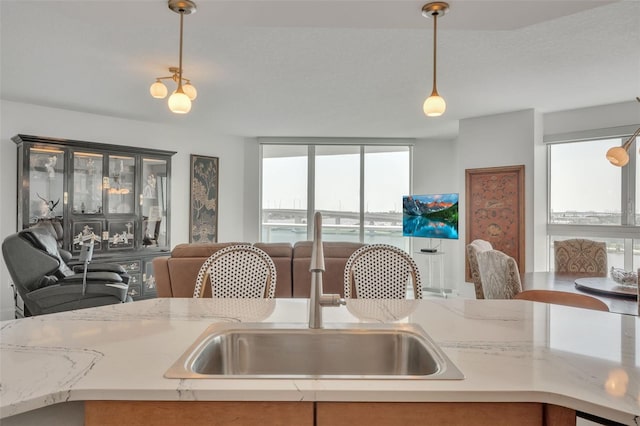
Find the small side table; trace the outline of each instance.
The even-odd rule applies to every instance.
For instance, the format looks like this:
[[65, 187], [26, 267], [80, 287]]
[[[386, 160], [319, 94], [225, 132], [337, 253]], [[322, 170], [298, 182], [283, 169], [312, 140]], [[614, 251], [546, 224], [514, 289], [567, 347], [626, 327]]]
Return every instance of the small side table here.
[[[423, 282], [422, 290], [425, 292], [435, 293], [446, 298], [455, 291], [453, 289], [445, 287], [444, 278], [444, 266], [445, 252], [438, 251], [432, 252], [414, 251], [414, 258], [419, 267], [422, 265], [426, 264], [427, 271], [424, 273], [424, 268], [420, 268]], [[433, 281], [437, 278], [437, 282]]]

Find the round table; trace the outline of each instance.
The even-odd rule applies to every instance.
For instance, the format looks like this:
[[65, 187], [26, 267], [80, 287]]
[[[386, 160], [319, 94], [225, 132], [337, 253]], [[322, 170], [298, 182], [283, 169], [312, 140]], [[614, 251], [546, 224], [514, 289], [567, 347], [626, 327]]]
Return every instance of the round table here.
[[636, 299], [638, 296], [638, 292], [637, 285], [622, 285], [619, 283], [608, 277], [584, 277], [575, 279], [575, 287], [581, 290], [605, 294]]

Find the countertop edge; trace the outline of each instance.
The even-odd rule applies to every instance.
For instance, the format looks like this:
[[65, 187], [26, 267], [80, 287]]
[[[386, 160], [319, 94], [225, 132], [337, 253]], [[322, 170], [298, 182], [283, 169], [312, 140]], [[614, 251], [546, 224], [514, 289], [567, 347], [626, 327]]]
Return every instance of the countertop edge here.
[[[17, 404], [0, 405], [0, 419], [17, 415], [56, 404], [75, 401], [79, 402], [97, 400], [124, 401], [263, 401], [275, 402], [282, 401], [317, 402], [410, 402], [421, 403], [437, 402], [472, 403], [495, 402], [527, 402], [553, 404], [580, 411], [625, 424], [633, 424], [640, 419], [640, 410], [636, 413], [624, 412], [574, 397], [547, 391], [456, 391], [430, 390], [418, 391], [412, 390], [380, 391], [374, 390], [365, 392], [348, 390], [281, 390], [275, 391], [267, 389], [248, 391], [244, 389], [232, 390], [191, 390], [187, 389], [159, 390], [140, 390], [134, 399], [121, 390], [85, 389], [60, 391], [30, 399]], [[308, 380], [319, 384], [323, 380]], [[300, 380], [289, 380], [293, 383]]]

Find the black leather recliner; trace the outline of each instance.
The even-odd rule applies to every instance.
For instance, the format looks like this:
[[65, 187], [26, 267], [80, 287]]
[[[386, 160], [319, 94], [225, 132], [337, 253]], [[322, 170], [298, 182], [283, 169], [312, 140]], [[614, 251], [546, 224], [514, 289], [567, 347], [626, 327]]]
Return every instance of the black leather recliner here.
[[[2, 245], [3, 256], [8, 270], [18, 293], [24, 302], [25, 308], [25, 316], [31, 316], [131, 301], [127, 294], [129, 277], [121, 266], [116, 264], [99, 263], [69, 267], [65, 261], [54, 236], [45, 229], [36, 227], [21, 231], [6, 238]], [[84, 268], [86, 268], [86, 288], [83, 293]]]

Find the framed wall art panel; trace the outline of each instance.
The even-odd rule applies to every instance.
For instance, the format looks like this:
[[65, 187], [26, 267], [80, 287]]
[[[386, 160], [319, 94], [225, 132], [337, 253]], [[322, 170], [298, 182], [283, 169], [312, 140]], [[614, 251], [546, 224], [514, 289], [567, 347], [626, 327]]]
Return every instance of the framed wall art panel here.
[[[466, 189], [466, 245], [477, 238], [490, 242], [495, 250], [501, 251], [515, 259], [522, 274], [525, 270], [525, 246], [524, 165], [470, 169], [465, 170]], [[468, 261], [465, 254], [465, 278], [468, 282], [472, 281]]]
[[217, 242], [218, 202], [218, 183], [219, 161], [218, 157], [211, 157], [191, 154], [190, 159], [191, 163], [190, 186], [190, 225], [189, 242], [194, 243], [206, 243]]

